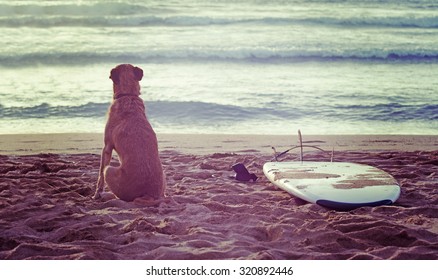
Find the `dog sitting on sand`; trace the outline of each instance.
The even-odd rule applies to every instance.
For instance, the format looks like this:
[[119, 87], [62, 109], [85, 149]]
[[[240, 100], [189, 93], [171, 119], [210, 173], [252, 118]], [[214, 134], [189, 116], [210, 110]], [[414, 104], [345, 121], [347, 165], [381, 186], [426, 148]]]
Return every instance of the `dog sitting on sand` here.
[[[143, 71], [139, 67], [135, 67], [129, 64], [122, 64], [111, 70], [110, 78], [113, 82], [113, 101], [109, 109], [107, 122], [104, 135], [104, 147], [102, 152], [99, 175], [94, 199], [100, 198], [105, 182], [110, 190], [119, 198], [125, 201], [132, 201], [136, 199], [151, 201], [159, 200], [164, 197], [164, 191], [166, 183], [161, 162], [159, 157], [157, 137], [146, 117], [144, 103], [140, 96], [140, 86], [139, 82], [143, 76]], [[112, 156], [113, 148], [119, 156], [120, 166], [116, 167], [109, 166]]]

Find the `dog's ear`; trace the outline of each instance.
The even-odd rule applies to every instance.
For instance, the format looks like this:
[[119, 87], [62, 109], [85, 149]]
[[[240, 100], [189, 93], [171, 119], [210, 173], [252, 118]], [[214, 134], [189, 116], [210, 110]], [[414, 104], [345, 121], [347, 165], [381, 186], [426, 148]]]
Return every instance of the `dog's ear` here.
[[143, 71], [142, 69], [138, 67], [134, 67], [134, 75], [137, 81], [141, 81], [143, 76]]
[[108, 78], [113, 79], [111, 80], [115, 83], [113, 84], [118, 84], [119, 82], [119, 70], [116, 68], [115, 68], [111, 70], [110, 77]]

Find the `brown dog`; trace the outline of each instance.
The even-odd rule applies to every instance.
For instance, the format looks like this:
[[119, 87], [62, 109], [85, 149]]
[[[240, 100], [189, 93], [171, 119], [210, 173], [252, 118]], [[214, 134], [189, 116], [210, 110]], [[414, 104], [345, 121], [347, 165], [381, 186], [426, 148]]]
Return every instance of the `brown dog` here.
[[[105, 129], [104, 140], [98, 181], [94, 199], [99, 198], [105, 183], [118, 198], [127, 201], [132, 201], [137, 198], [149, 200], [157, 200], [164, 197], [165, 181], [163, 170], [158, 151], [157, 137], [146, 117], [144, 104], [140, 96], [140, 86], [139, 82], [143, 76], [143, 70], [128, 64], [122, 64], [111, 70], [111, 78], [113, 82], [113, 101], [109, 109], [107, 123]], [[116, 167], [109, 166], [113, 148], [119, 156], [120, 166]]]

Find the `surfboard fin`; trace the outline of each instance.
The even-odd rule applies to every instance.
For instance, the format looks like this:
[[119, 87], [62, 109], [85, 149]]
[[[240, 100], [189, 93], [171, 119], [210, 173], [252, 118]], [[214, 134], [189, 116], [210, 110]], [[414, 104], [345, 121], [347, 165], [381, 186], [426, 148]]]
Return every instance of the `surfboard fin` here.
[[[326, 153], [330, 153], [329, 152], [317, 146], [313, 145], [304, 145], [303, 142], [302, 134], [300, 130], [298, 130], [298, 135], [299, 145], [291, 147], [291, 148], [284, 151], [278, 154], [274, 146], [271, 147], [273, 151], [274, 156], [271, 161], [275, 161], [278, 162], [280, 157], [281, 157], [286, 154], [295, 149], [300, 148], [300, 153], [299, 158], [300, 162], [304, 162], [304, 149], [302, 148], [313, 148]], [[334, 162], [334, 147], [332, 147], [332, 149], [330, 157], [330, 162]]]
[[258, 178], [254, 173], [250, 173], [244, 165], [245, 164], [239, 163], [232, 165], [233, 170], [237, 173], [236, 174], [235, 179], [239, 181], [247, 182], [252, 180], [254, 183]]

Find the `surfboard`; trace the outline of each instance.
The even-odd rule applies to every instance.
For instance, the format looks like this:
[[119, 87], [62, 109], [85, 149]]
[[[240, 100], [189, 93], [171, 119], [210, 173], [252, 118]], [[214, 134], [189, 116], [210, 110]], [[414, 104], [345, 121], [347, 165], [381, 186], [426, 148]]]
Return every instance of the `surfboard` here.
[[371, 206], [388, 205], [393, 203], [399, 198], [400, 192], [400, 188], [396, 180], [388, 173], [378, 168], [362, 164], [343, 162], [316, 162], [300, 161], [298, 162], [268, 162], [264, 164], [263, 171], [266, 177], [276, 186], [293, 195], [306, 201], [320, 205], [324, 207], [339, 210], [346, 211], [365, 206]]

